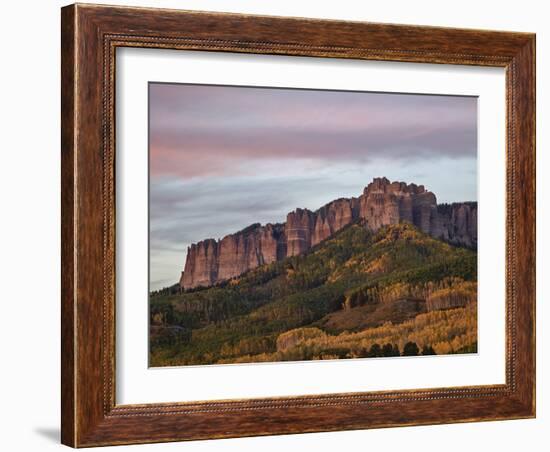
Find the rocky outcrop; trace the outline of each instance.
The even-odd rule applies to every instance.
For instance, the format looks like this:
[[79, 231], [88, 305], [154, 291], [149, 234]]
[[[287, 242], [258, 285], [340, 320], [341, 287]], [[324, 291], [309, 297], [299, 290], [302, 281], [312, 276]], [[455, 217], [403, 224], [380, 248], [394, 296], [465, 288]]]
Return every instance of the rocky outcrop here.
[[464, 203], [442, 204], [437, 206], [438, 213], [439, 227], [436, 236], [453, 244], [473, 248], [477, 246], [477, 202], [466, 202]]
[[311, 236], [311, 246], [314, 246], [326, 239], [339, 230], [356, 220], [359, 216], [359, 199], [355, 198], [347, 199], [343, 198], [334, 201], [320, 208], [314, 215], [314, 227]]
[[218, 251], [218, 243], [213, 239], [207, 239], [191, 245], [188, 249], [184, 272], [181, 279], [185, 289], [201, 286], [209, 286], [218, 280], [218, 270], [219, 266]]
[[366, 227], [374, 231], [384, 226], [404, 222], [412, 223], [422, 231], [435, 237], [456, 245], [471, 247], [477, 247], [477, 203], [471, 202], [438, 205], [434, 194], [421, 185], [392, 182], [385, 178], [375, 178], [364, 190], [362, 195], [356, 198], [342, 198], [331, 202], [314, 212], [299, 208], [288, 214], [284, 224], [254, 224], [241, 231], [218, 240], [208, 239], [189, 246], [184, 271], [180, 280], [181, 287], [185, 289], [210, 286], [218, 282], [230, 279], [259, 266], [280, 260], [285, 257], [303, 254], [344, 227], [358, 220], [363, 220]]
[[188, 249], [188, 253], [184, 271], [180, 280], [180, 285], [185, 289], [203, 286], [204, 287], [210, 286], [219, 281], [230, 279], [258, 266], [271, 263], [286, 257], [286, 242], [284, 234], [284, 225], [278, 224], [268, 224], [264, 226], [254, 224], [237, 233], [229, 235], [218, 241], [208, 239], [191, 245]]
[[287, 255], [290, 256], [302, 254], [308, 250], [311, 246], [311, 239], [315, 224], [315, 214], [307, 209], [296, 209], [295, 211], [288, 214], [286, 223], [285, 224], [285, 234], [287, 241]]
[[390, 183], [387, 178], [378, 178], [366, 187], [360, 200], [360, 218], [364, 218], [369, 229], [376, 230], [385, 225], [396, 224], [403, 221], [413, 223], [424, 232], [429, 233], [436, 208], [436, 199], [434, 194], [425, 190], [424, 185], [408, 184], [401, 182]]

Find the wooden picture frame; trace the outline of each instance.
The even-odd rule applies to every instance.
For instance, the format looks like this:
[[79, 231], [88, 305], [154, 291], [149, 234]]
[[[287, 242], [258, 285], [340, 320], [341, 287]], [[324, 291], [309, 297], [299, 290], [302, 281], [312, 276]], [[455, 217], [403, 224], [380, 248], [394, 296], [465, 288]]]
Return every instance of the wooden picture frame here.
[[[527, 418], [535, 417], [535, 34], [243, 15], [75, 4], [62, 8], [62, 383], [62, 443], [75, 447], [187, 440], [461, 422]], [[506, 384], [499, 385], [255, 399], [132, 405], [115, 404], [115, 146], [114, 121], [115, 51], [119, 46], [358, 59], [503, 67], [506, 71]]]

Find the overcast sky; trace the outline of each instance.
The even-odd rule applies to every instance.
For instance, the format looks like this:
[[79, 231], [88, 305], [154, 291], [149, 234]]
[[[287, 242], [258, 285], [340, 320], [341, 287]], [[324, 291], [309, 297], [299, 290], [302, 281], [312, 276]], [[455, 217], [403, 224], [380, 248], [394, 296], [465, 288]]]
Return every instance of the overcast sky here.
[[206, 238], [220, 238], [254, 223], [283, 222], [288, 212], [300, 206], [314, 210], [335, 198], [358, 196], [373, 177], [385, 176], [390, 179], [422, 184], [435, 193], [439, 202], [470, 201], [477, 200], [477, 99], [464, 97], [262, 88], [151, 83], [150, 88], [150, 282], [152, 290], [176, 283], [184, 264], [188, 245]]

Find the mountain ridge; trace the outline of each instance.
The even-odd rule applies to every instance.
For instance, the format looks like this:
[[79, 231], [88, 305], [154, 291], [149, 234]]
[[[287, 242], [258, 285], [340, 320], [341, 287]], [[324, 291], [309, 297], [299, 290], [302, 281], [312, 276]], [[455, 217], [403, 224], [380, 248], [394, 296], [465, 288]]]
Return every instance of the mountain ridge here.
[[179, 283], [184, 290], [211, 286], [238, 276], [254, 268], [281, 260], [287, 257], [302, 254], [348, 225], [361, 219], [368, 230], [376, 231], [382, 227], [403, 222], [411, 223], [425, 233], [452, 244], [473, 248], [477, 247], [477, 202], [469, 202], [446, 204], [437, 204], [436, 196], [422, 185], [410, 184], [403, 182], [390, 182], [386, 177], [374, 178], [359, 197], [340, 198], [330, 202], [315, 211], [299, 208], [287, 214], [286, 222], [262, 225], [256, 222], [236, 233], [228, 235], [219, 240], [208, 239], [192, 244], [188, 249], [185, 265]]

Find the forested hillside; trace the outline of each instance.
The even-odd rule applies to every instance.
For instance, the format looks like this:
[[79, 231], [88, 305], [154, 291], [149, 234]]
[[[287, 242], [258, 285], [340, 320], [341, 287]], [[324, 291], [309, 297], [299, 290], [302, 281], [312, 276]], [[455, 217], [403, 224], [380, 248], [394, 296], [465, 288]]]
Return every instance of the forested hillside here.
[[423, 233], [408, 222], [384, 227], [372, 233], [360, 222], [355, 222], [313, 247], [306, 253], [261, 266], [242, 275], [206, 289], [192, 289], [180, 294], [174, 288], [150, 294], [150, 366], [293, 360], [326, 359], [473, 352], [477, 345], [477, 253], [469, 249], [454, 246]]

